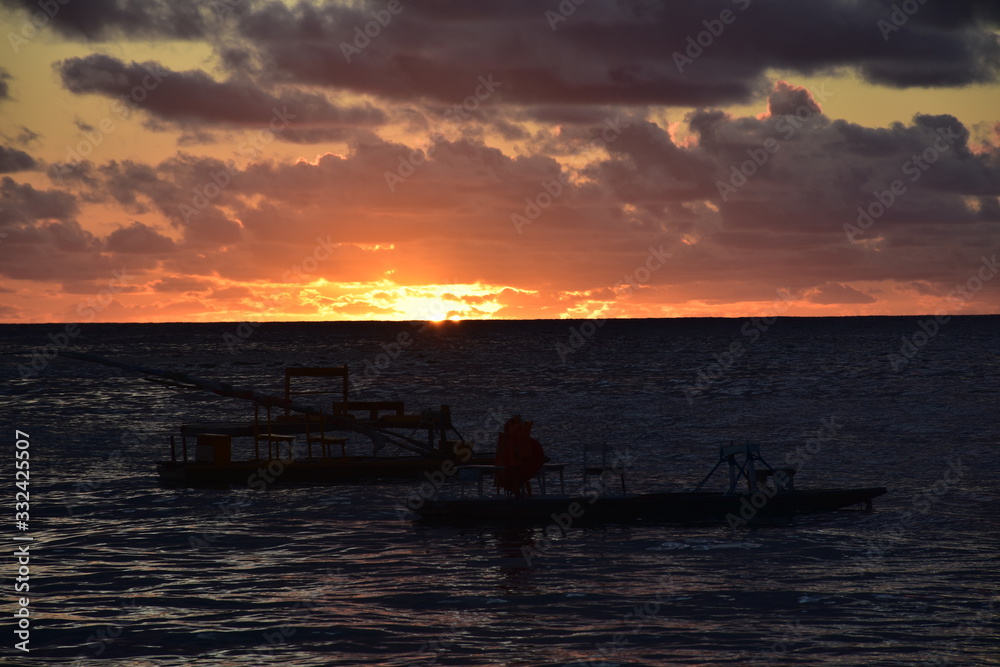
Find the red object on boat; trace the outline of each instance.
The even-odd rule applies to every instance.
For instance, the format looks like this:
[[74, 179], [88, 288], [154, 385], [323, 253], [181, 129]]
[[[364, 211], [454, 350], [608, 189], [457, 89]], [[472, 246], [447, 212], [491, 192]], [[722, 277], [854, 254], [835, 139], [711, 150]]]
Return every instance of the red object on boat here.
[[500, 467], [495, 476], [495, 485], [517, 498], [531, 494], [530, 479], [540, 471], [546, 459], [543, 449], [539, 442], [530, 435], [533, 422], [521, 420], [520, 416], [513, 416], [505, 423], [503, 431], [499, 434], [494, 465]]

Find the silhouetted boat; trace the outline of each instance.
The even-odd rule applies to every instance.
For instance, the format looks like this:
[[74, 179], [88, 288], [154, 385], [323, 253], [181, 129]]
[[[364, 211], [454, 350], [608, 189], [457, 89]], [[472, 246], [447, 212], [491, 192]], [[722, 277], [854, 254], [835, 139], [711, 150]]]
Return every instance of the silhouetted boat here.
[[[600, 523], [726, 521], [734, 527], [762, 518], [833, 511], [858, 506], [871, 510], [873, 499], [888, 492], [884, 487], [849, 488], [814, 490], [799, 490], [794, 487], [794, 470], [790, 468], [773, 468], [764, 461], [756, 444], [724, 446], [720, 451], [720, 461], [693, 491], [634, 494], [606, 492], [605, 472], [624, 473], [605, 466], [590, 469], [601, 474], [602, 484], [578, 494], [548, 494], [515, 496], [506, 493], [490, 496], [482, 492], [481, 474], [499, 471], [500, 466], [472, 466], [459, 468], [459, 476], [468, 479], [466, 472], [472, 472], [477, 479], [479, 494], [472, 497], [458, 497], [429, 499], [413, 509], [424, 522], [471, 524], [552, 524], [564, 529], [570, 526]], [[702, 487], [723, 461], [729, 464], [729, 488], [724, 491], [701, 491]], [[745, 481], [746, 490], [737, 489]]]
[[[84, 353], [65, 351], [65, 356], [142, 373], [147, 379], [173, 388], [205, 390], [223, 396], [251, 401], [255, 407], [253, 422], [189, 423], [180, 428], [181, 444], [180, 453], [171, 436], [171, 460], [157, 462], [158, 475], [167, 484], [185, 486], [222, 486], [243, 485], [261, 489], [273, 484], [317, 484], [361, 482], [376, 479], [415, 479], [425, 473], [453, 472], [459, 464], [485, 464], [493, 461], [493, 454], [477, 456], [452, 423], [449, 406], [407, 415], [402, 401], [349, 401], [348, 367], [286, 367], [283, 397], [272, 396], [255, 390], [175, 372], [134, 365]], [[326, 391], [313, 388], [293, 393], [292, 383], [298, 378], [336, 379], [336, 386]], [[326, 410], [297, 402], [293, 397], [302, 394], [334, 394], [339, 398]], [[252, 449], [243, 460], [233, 458], [233, 439], [252, 440]], [[348, 454], [348, 448], [368, 447], [366, 443], [348, 442], [350, 437], [371, 443], [372, 455]], [[193, 453], [188, 446], [188, 439], [194, 439]]]
[[[342, 416], [358, 410], [369, 412], [369, 418], [305, 419], [297, 415], [263, 424], [257, 419], [252, 423], [184, 424], [181, 428], [181, 452], [177, 451], [172, 439], [171, 460], [157, 463], [158, 474], [167, 484], [183, 486], [245, 486], [262, 489], [272, 484], [330, 484], [360, 482], [382, 479], [416, 479], [425, 474], [453, 474], [461, 464], [484, 464], [493, 461], [493, 455], [477, 455], [452, 426], [448, 406], [416, 415], [404, 415], [402, 402], [351, 402], [341, 405], [336, 404]], [[370, 456], [348, 454], [348, 434], [357, 434], [368, 440], [373, 450]], [[244, 460], [233, 460], [231, 452], [233, 438], [253, 439], [253, 449]], [[194, 457], [190, 456], [187, 438], [195, 439]], [[425, 439], [413, 438], [414, 431], [426, 433]], [[379, 410], [389, 410], [395, 414], [379, 415]], [[353, 449], [366, 445], [351, 443]]]
[[522, 498], [491, 498], [483, 497], [428, 500], [416, 511], [424, 521], [479, 524], [486, 523], [546, 523], [574, 525], [615, 522], [693, 522], [727, 520], [741, 524], [760, 518], [832, 511], [860, 505], [870, 508], [873, 499], [887, 492], [885, 487], [790, 491], [776, 494], [758, 508], [751, 503], [752, 494], [746, 493], [728, 495], [722, 492], [670, 492], [645, 494], [588, 496], [552, 495]]

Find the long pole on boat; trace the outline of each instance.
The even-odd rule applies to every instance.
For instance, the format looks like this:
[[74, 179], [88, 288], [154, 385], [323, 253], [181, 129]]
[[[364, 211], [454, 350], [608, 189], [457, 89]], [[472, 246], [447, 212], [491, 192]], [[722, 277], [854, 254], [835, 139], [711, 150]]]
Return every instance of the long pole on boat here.
[[199, 378], [182, 373], [132, 364], [91, 354], [64, 349], [60, 354], [79, 360], [123, 369], [169, 380], [181, 384], [196, 387], [222, 396], [248, 400], [260, 405], [278, 407], [303, 414], [322, 416], [324, 421], [351, 431], [359, 432], [370, 437], [379, 449], [390, 439], [394, 444], [419, 454], [425, 454], [429, 451], [426, 445], [400, 434], [386, 432], [359, 424], [354, 420], [332, 416], [315, 407], [298, 403], [282, 397], [265, 394], [251, 388], [239, 387], [214, 380]]

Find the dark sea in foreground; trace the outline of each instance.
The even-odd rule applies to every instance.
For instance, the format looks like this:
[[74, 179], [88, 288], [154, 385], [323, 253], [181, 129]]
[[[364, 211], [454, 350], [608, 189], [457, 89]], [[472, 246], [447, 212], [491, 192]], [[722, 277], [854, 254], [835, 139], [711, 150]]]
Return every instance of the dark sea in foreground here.
[[[567, 482], [578, 487], [582, 444], [603, 442], [632, 456], [627, 480], [631, 491], [690, 489], [715, 463], [719, 446], [732, 440], [757, 442], [772, 465], [798, 462], [797, 487], [887, 486], [872, 512], [848, 511], [757, 525], [571, 527], [564, 535], [543, 529], [429, 527], [399, 516], [398, 508], [418, 487], [417, 481], [328, 487], [211, 490], [161, 488], [154, 463], [169, 456], [169, 437], [183, 421], [248, 419], [250, 404], [202, 393], [171, 390], [125, 372], [54, 355], [66, 325], [1, 325], [5, 546], [1, 560], [7, 614], [19, 596], [30, 596], [30, 653], [18, 652], [10, 629], [0, 649], [0, 663], [15, 665], [568, 665], [1000, 665], [1000, 317], [968, 316], [937, 324], [929, 317], [748, 320], [707, 319], [610, 321], [599, 327], [581, 321], [400, 323], [82, 325], [69, 340], [72, 349], [280, 393], [285, 365], [348, 365], [361, 381], [352, 397], [358, 400], [404, 399], [410, 412], [449, 404], [460, 431], [492, 449], [500, 419], [517, 412], [535, 421], [535, 433], [553, 459], [567, 463]], [[25, 534], [14, 527], [15, 429], [30, 435], [30, 530]], [[30, 593], [15, 593], [14, 535], [31, 535]], [[411, 343], [394, 348], [403, 332]]]

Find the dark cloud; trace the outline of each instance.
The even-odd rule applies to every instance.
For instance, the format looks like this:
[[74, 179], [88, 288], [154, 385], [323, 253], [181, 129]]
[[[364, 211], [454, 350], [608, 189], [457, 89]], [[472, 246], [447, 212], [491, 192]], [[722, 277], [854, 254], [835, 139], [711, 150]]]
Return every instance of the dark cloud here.
[[161, 234], [153, 228], [135, 220], [130, 226], [117, 229], [108, 236], [106, 242], [108, 251], [123, 253], [152, 254], [160, 254], [173, 252], [176, 248], [172, 239]]
[[205, 280], [194, 278], [184, 278], [171, 277], [155, 281], [149, 285], [155, 292], [206, 292], [212, 288], [212, 283]]
[[97, 130], [95, 127], [80, 119], [74, 120], [74, 124], [80, 132], [85, 133], [93, 133]]
[[78, 210], [75, 197], [68, 193], [56, 190], [37, 190], [29, 184], [20, 184], [5, 175], [0, 182], [0, 228], [33, 223], [38, 220], [53, 220], [68, 221], [74, 218]]
[[[149, 107], [168, 118], [189, 117], [205, 121], [259, 122], [259, 110], [278, 101], [312, 110], [317, 119], [349, 122], [350, 110], [333, 113], [315, 93], [261, 93], [243, 79], [269, 76], [273, 83], [316, 85], [402, 101], [419, 98], [452, 105], [474, 94], [481, 76], [501, 82], [492, 101], [545, 106], [548, 114], [562, 105], [667, 105], [700, 107], [748, 101], [764, 93], [766, 72], [775, 70], [811, 73], [851, 67], [871, 81], [892, 87], [950, 87], [996, 81], [1000, 65], [1000, 11], [994, 0], [962, 0], [952, 3], [922, 3], [913, 15], [893, 16], [895, 6], [879, 2], [744, 0], [572, 3], [573, 13], [561, 16], [560, 4], [485, 0], [470, 7], [460, 3], [403, 3], [385, 26], [374, 22], [372, 11], [386, 13], [385, 3], [225, 1], [202, 5], [152, 0], [97, 0], [63, 5], [51, 22], [57, 31], [72, 38], [99, 40], [126, 35], [132, 38], [205, 39], [215, 45], [221, 62], [234, 76], [223, 84], [197, 72], [176, 73], [179, 96], [169, 95]], [[73, 63], [67, 84], [73, 90], [119, 95], [141, 70], [97, 61]], [[36, 10], [34, 0], [3, 0], [5, 6]], [[248, 105], [243, 121], [238, 106], [225, 100]]]
[[[0, 247], [0, 275], [13, 279], [61, 283], [63, 293], [93, 293], [114, 276], [116, 270], [122, 270], [122, 263], [108, 251], [105, 242], [80, 225], [76, 218], [78, 211], [78, 196], [59, 190], [37, 190], [29, 184], [19, 184], [4, 176], [0, 182]], [[130, 262], [130, 268], [154, 268], [155, 262], [141, 258]]]
[[848, 285], [830, 282], [819, 286], [816, 290], [807, 297], [807, 300], [813, 303], [825, 305], [840, 304], [864, 304], [877, 302], [877, 299], [854, 288]]
[[858, 218], [857, 207], [867, 208], [895, 183], [898, 190], [886, 210], [873, 209], [877, 213], [870, 239], [898, 232], [897, 225], [936, 224], [955, 230], [958, 225], [994, 221], [992, 205], [970, 206], [969, 198], [988, 200], [1000, 194], [1000, 172], [996, 165], [997, 148], [976, 152], [969, 150], [969, 131], [952, 115], [916, 115], [911, 125], [897, 123], [887, 128], [867, 128], [843, 121], [830, 121], [824, 114], [783, 115], [760, 118], [732, 118], [717, 112], [698, 112], [689, 119], [699, 138], [697, 152], [714, 166], [715, 199], [727, 227], [792, 232], [823, 229], [834, 230]]
[[15, 279], [57, 280], [87, 273], [87, 267], [95, 262], [101, 248], [92, 234], [81, 228], [74, 218], [77, 208], [75, 198], [66, 193], [55, 191], [40, 191], [27, 184], [17, 184], [9, 176], [0, 180], [0, 231], [4, 235], [0, 244], [0, 275]]
[[35, 169], [38, 165], [34, 158], [22, 151], [4, 146], [0, 145], [0, 173], [10, 173]]
[[[895, 87], [957, 86], [997, 81], [1000, 47], [995, 29], [1000, 23], [1000, 10], [994, 0], [920, 3], [916, 12], [893, 17], [896, 5], [877, 2], [742, 0], [572, 3], [573, 13], [561, 16], [560, 4], [484, 0], [471, 7], [461, 3], [402, 3], [387, 25], [372, 24], [369, 37], [364, 32], [376, 12], [386, 12], [382, 1], [347, 5], [330, 1], [286, 3], [249, 0], [175, 4], [166, 0], [95, 0], [62, 4], [50, 25], [69, 38], [100, 41], [116, 38], [204, 39], [212, 43], [234, 78], [225, 85], [191, 72], [175, 74], [187, 79], [177, 107], [194, 104], [193, 119], [228, 118], [235, 108], [212, 112], [211, 105], [227, 98], [249, 102], [248, 114], [255, 118], [261, 99], [240, 80], [240, 76], [268, 74], [274, 82], [312, 84], [397, 100], [427, 99], [452, 104], [473, 93], [481, 75], [503, 82], [495, 98], [522, 105], [652, 105], [707, 106], [747, 101], [761, 94], [766, 72], [776, 70], [809, 73], [852, 67], [872, 82]], [[320, 99], [293, 99], [306, 93], [283, 93], [305, 107], [316, 104], [318, 117], [329, 113]], [[35, 0], [2, 0], [5, 7], [37, 12]], [[162, 113], [171, 118], [184, 114], [161, 99]], [[108, 80], [103, 84], [117, 91], [121, 86]]]
[[772, 116], [781, 115], [794, 115], [803, 116], [813, 113], [822, 113], [822, 108], [807, 89], [794, 86], [784, 81], [777, 81], [774, 90], [768, 98], [768, 114]]
[[257, 295], [251, 289], [240, 286], [232, 286], [227, 288], [217, 289], [211, 289], [211, 299], [246, 299], [253, 298]]
[[[117, 38], [166, 38], [188, 40], [207, 36], [212, 25], [212, 3], [180, 3], [167, 0], [87, 0], [87, 2], [59, 2], [57, 12], [49, 20], [48, 26], [68, 38], [97, 41], [105, 41]], [[40, 11], [38, 0], [0, 0], [0, 5], [11, 10], [21, 10], [24, 17]]]
[[842, 67], [854, 68], [873, 81], [892, 86], [959, 86], [996, 80], [1000, 58], [997, 35], [990, 30], [1000, 24], [995, 2], [969, 0], [952, 10], [930, 11], [923, 4], [913, 18], [885, 38], [878, 21], [890, 19], [892, 9], [882, 3], [829, 0], [808, 3], [737, 0], [716, 0], [709, 2], [583, 3], [561, 21], [545, 14], [559, 7], [494, 1], [477, 3], [475, 9], [448, 4], [408, 4], [370, 39], [355, 32], [372, 20], [367, 6], [265, 4], [239, 14], [239, 31], [247, 41], [246, 54], [238, 58], [238, 48], [229, 48], [227, 62], [237, 69], [250, 62], [267, 64], [276, 78], [353, 90], [391, 99], [408, 100], [419, 97], [446, 103], [461, 101], [475, 88], [478, 76], [491, 75], [502, 84], [496, 96], [508, 103], [546, 105], [651, 105], [708, 106], [748, 100], [760, 94], [767, 70], [811, 73]]
[[18, 134], [13, 139], [14, 142], [19, 145], [26, 146], [37, 142], [42, 136], [41, 134], [30, 129], [25, 126], [20, 126]]
[[0, 101], [2, 101], [10, 99], [10, 90], [8, 82], [12, 77], [6, 69], [0, 66]]
[[[594, 140], [606, 148], [612, 156], [627, 159], [632, 168], [646, 177], [674, 189], [679, 188], [685, 191], [684, 199], [695, 199], [706, 194], [706, 188], [710, 185], [711, 165], [699, 152], [677, 146], [668, 132], [653, 122], [637, 120], [633, 122], [612, 120], [594, 129]], [[621, 131], [616, 137], [616, 129]]]
[[98, 94], [117, 100], [118, 111], [126, 113], [131, 109], [140, 109], [158, 118], [203, 131], [204, 124], [270, 128], [278, 138], [288, 141], [310, 142], [348, 135], [353, 128], [373, 126], [385, 121], [384, 113], [370, 106], [340, 107], [321, 93], [285, 88], [272, 92], [264, 90], [246, 78], [218, 82], [202, 71], [175, 72], [154, 62], [128, 64], [107, 55], [93, 54], [82, 58], [70, 58], [58, 64], [57, 69], [66, 88], [77, 94]]
[[[240, 30], [278, 78], [348, 89], [397, 100], [423, 98], [449, 104], [458, 103], [475, 93], [482, 77], [499, 83], [491, 93], [492, 99], [522, 104], [707, 104], [722, 100], [746, 99], [753, 89], [731, 68], [711, 82], [702, 77], [682, 77], [670, 63], [670, 51], [663, 46], [676, 30], [675, 21], [650, 21], [614, 5], [611, 11], [597, 4], [578, 8], [570, 25], [555, 32], [549, 28], [544, 7], [494, 3], [478, 3], [476, 10], [403, 5], [403, 10], [369, 42], [356, 32], [372, 20], [367, 7], [303, 6], [286, 7], [275, 3], [241, 16]], [[684, 35], [676, 34], [678, 45], [683, 45]], [[688, 7], [679, 9], [694, 16]], [[759, 72], [747, 76], [753, 81]]]
[[6, 236], [0, 244], [0, 274], [12, 279], [58, 282], [64, 285], [75, 282], [91, 280], [110, 273], [113, 268], [110, 258], [101, 254], [101, 243], [90, 232], [82, 228], [76, 220], [64, 221], [41, 221], [4, 232]]

